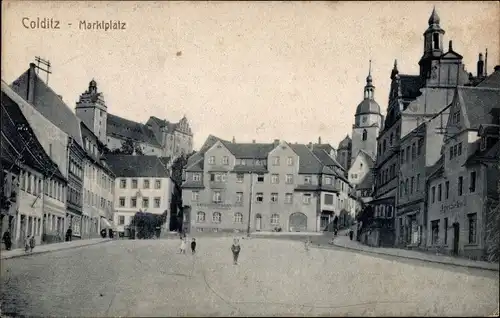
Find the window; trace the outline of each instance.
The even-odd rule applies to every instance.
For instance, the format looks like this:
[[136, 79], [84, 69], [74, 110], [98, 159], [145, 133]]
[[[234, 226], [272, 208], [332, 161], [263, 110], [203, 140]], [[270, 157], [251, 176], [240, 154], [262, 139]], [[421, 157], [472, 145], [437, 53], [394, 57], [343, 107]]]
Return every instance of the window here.
[[403, 197], [404, 195], [404, 183], [402, 180], [400, 183], [400, 197]]
[[143, 181], [143, 188], [145, 189], [149, 189], [150, 187], [150, 181], [146, 179], [146, 180]]
[[234, 223], [241, 223], [239, 224], [243, 223], [243, 217], [242, 213], [238, 212], [234, 214]]
[[421, 156], [420, 155], [422, 154], [423, 144], [423, 140], [421, 137], [418, 141], [417, 151], [417, 155]]
[[419, 192], [420, 188], [420, 174], [417, 174], [416, 181], [416, 192]]
[[457, 151], [458, 156], [460, 156], [462, 153], [462, 143], [459, 143], [457, 146], [458, 150]]
[[142, 207], [146, 209], [149, 208], [149, 198], [142, 198]]
[[259, 183], [263, 183], [264, 181], [264, 174], [258, 174], [257, 178], [257, 182]]
[[131, 188], [133, 189], [137, 189], [138, 185], [138, 180], [136, 179], [132, 179]]
[[212, 222], [215, 223], [220, 223], [221, 221], [221, 213], [219, 212], [214, 212], [212, 216]]
[[208, 162], [210, 165], [216, 164], [215, 163], [215, 157], [214, 156], [210, 156]]
[[433, 49], [435, 50], [439, 50], [440, 43], [439, 42], [439, 33], [433, 33], [432, 38], [433, 36]]
[[330, 177], [325, 177], [325, 184], [327, 185], [331, 185], [332, 183], [332, 178]]
[[400, 163], [402, 164], [404, 163], [405, 155], [405, 151], [403, 148], [401, 151], [401, 155], [400, 160], [401, 158]]
[[205, 213], [200, 211], [198, 212], [197, 213], [197, 219], [196, 219], [198, 223], [206, 222], [204, 221], [206, 220]]
[[280, 163], [280, 158], [279, 156], [275, 156], [274, 158], [273, 156], [273, 165], [278, 166]]
[[227, 156], [223, 156], [222, 159], [222, 164], [224, 165], [228, 165], [229, 163], [229, 157]]
[[367, 117], [366, 116], [362, 116], [362, 123], [366, 123], [367, 119]]
[[439, 226], [440, 220], [435, 220], [431, 222], [432, 234], [431, 241], [433, 245], [438, 244], [439, 240]]
[[279, 182], [279, 175], [277, 174], [272, 174], [271, 179], [271, 183], [274, 184], [278, 184]]
[[245, 166], [246, 164], [246, 160], [244, 159], [239, 159], [239, 161], [240, 165], [241, 165]]
[[192, 194], [192, 201], [194, 201], [195, 202], [199, 200], [199, 191], [193, 191]]
[[406, 178], [405, 183], [405, 195], [408, 195], [409, 193], [409, 180], [410, 179]]
[[161, 180], [157, 180], [159, 179], [155, 180], [155, 189], [161, 189]]
[[307, 184], [311, 184], [312, 182], [312, 177], [310, 176], [304, 176], [304, 183]]
[[260, 193], [256, 193], [256, 202], [258, 203], [262, 203], [263, 201], [263, 193], [259, 192]]
[[476, 244], [476, 242], [477, 234], [476, 236], [477, 230], [477, 214], [475, 213], [471, 214], [469, 214], [467, 215], [468, 221], [468, 236], [469, 244]]
[[392, 133], [391, 132], [390, 137], [389, 144], [392, 145], [394, 140], [394, 134]]
[[199, 182], [200, 180], [201, 182], [201, 175], [199, 173], [195, 173], [195, 175], [194, 173], [192, 177], [193, 181]]
[[236, 195], [236, 203], [242, 203], [243, 201], [243, 192], [237, 192]]
[[293, 184], [293, 175], [291, 174], [286, 174], [286, 176], [285, 180], [286, 184]]
[[121, 179], [120, 182], [120, 188], [125, 189], [126, 187], [126, 179]]
[[131, 207], [133, 208], [137, 207], [137, 198], [133, 197], [131, 199]]
[[303, 203], [306, 204], [310, 204], [311, 200], [311, 194], [303, 194]]
[[278, 202], [278, 193], [271, 193], [271, 198], [270, 198], [272, 203], [274, 203]]
[[415, 160], [416, 158], [416, 151], [417, 151], [416, 147], [416, 143], [415, 142], [412, 144], [411, 153], [412, 160]]
[[362, 135], [362, 141], [366, 141], [367, 139], [367, 133], [366, 129], [364, 129]]
[[453, 148], [451, 145], [449, 149], [449, 154], [450, 160], [453, 159]]
[[408, 162], [410, 161], [410, 154], [411, 156], [410, 151], [410, 146], [407, 146], [406, 150], [406, 154], [405, 161]]
[[413, 177], [411, 177], [410, 190], [410, 194], [413, 194], [414, 188], [414, 184], [415, 178]]
[[436, 190], [434, 185], [431, 189], [431, 197], [432, 195], [431, 199], [431, 203], [434, 203], [435, 201], [436, 194], [435, 191]]
[[285, 196], [285, 203], [290, 204], [293, 202], [293, 194], [291, 193], [286, 193]]
[[159, 197], [155, 197], [154, 200], [154, 208], [160, 208], [161, 198]]
[[325, 200], [324, 204], [327, 205], [333, 205], [333, 195], [331, 194], [325, 194]]
[[221, 192], [219, 191], [214, 191], [212, 197], [214, 203], [220, 203], [222, 201], [221, 196]]
[[238, 173], [237, 176], [237, 182], [239, 183], [243, 183], [244, 179], [244, 174], [242, 173]]
[[125, 216], [120, 215], [118, 218], [118, 224], [120, 225], [124, 225], [125, 223]]
[[439, 184], [438, 187], [438, 201], [439, 203], [442, 199], [442, 184]]
[[449, 228], [448, 222], [448, 218], [444, 218], [444, 244], [447, 245], [448, 231], [448, 226]]
[[458, 195], [461, 196], [462, 196], [463, 192], [463, 177], [461, 176], [459, 177], [458, 178]]
[[473, 171], [471, 172], [470, 173], [470, 184], [469, 189], [471, 193], [474, 193], [476, 190], [476, 173], [477, 172]]
[[449, 185], [449, 181], [446, 181], [445, 184], [445, 199], [448, 199], [449, 197], [449, 189], [450, 189]]
[[287, 164], [288, 166], [292, 166], [294, 163], [293, 157], [287, 157]]
[[120, 197], [119, 200], [119, 206], [121, 207], [125, 207], [125, 197]]
[[460, 124], [460, 110], [459, 110], [455, 112], [454, 116], [454, 120], [455, 124]]
[[277, 214], [272, 214], [271, 216], [271, 220], [270, 220], [271, 225], [279, 225], [279, 215]]

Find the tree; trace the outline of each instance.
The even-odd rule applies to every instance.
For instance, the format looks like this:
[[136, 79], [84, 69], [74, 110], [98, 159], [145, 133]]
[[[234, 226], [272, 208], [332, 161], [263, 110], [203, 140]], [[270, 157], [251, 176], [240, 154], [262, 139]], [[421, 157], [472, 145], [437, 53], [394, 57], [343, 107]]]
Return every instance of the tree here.
[[155, 236], [155, 235], [159, 236], [159, 231], [158, 231], [165, 222], [166, 218], [162, 215], [153, 214], [151, 213], [138, 211], [133, 217], [130, 224], [133, 230], [136, 231], [137, 238], [142, 239], [149, 239]]
[[144, 155], [139, 144], [134, 142], [132, 139], [128, 138], [122, 143], [121, 148], [111, 151], [112, 154], [117, 154], [130, 155], [134, 154], [134, 150], [136, 155]]
[[182, 191], [181, 187], [183, 180], [183, 173], [184, 169], [187, 164], [188, 160], [195, 152], [188, 154], [183, 154], [175, 159], [172, 165], [171, 170], [172, 172], [171, 177], [174, 183], [174, 192], [173, 192], [170, 210], [171, 212], [170, 225], [170, 229], [176, 231], [180, 231], [182, 228], [183, 213], [182, 208]]
[[[486, 234], [486, 241], [487, 249], [488, 261], [493, 262], [498, 262], [500, 258], [500, 209], [499, 198], [498, 196], [495, 198], [490, 200], [486, 217], [486, 227], [487, 225]], [[500, 179], [497, 186], [498, 192], [499, 197], [500, 195]], [[498, 164], [498, 169], [500, 169], [500, 164]]]

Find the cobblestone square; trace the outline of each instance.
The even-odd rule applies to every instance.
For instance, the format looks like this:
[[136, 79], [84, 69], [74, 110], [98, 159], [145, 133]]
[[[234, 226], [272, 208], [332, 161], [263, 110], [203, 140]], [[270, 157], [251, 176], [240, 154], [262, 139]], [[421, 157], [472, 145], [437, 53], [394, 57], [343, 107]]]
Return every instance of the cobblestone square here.
[[473, 316], [491, 314], [498, 306], [499, 285], [497, 272], [458, 268], [444, 265], [383, 259], [337, 248], [331, 249], [312, 248], [306, 253], [303, 243], [299, 241], [254, 238], [241, 240], [242, 248], [239, 265], [233, 265], [230, 251], [231, 237], [198, 239], [197, 254], [177, 254], [178, 240], [126, 240], [2, 261], [2, 313], [32, 316], [236, 316], [270, 316], [385, 315]]

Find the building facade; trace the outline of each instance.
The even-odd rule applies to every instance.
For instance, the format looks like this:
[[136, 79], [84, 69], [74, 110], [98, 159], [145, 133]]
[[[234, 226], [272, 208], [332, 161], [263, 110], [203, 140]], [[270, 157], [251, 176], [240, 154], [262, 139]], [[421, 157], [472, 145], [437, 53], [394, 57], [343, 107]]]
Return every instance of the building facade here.
[[138, 212], [145, 212], [160, 215], [166, 215], [165, 222], [163, 229], [168, 229], [169, 221], [169, 212], [173, 189], [173, 183], [170, 177], [170, 171], [158, 157], [153, 156], [111, 155], [105, 159], [116, 177], [114, 188], [114, 213], [113, 220], [119, 235], [123, 235], [130, 223], [134, 215]]
[[46, 240], [49, 229], [58, 235], [58, 230], [63, 230], [64, 218], [50, 218], [51, 223], [47, 224], [47, 211], [46, 207], [48, 204], [64, 210], [66, 180], [61, 172], [45, 151], [18, 104], [25, 102], [2, 81], [2, 182], [2, 234], [9, 229], [15, 247], [21, 247], [29, 236], [34, 236], [38, 245]]
[[84, 169], [86, 162], [86, 154], [82, 147], [75, 142], [70, 136], [68, 146], [68, 159], [69, 157], [68, 174], [67, 201], [66, 218], [66, 230], [71, 228], [72, 236], [78, 238], [82, 238], [83, 202]]
[[346, 172], [350, 169], [352, 154], [352, 141], [348, 134], [339, 144], [337, 151], [336, 158], [337, 162], [339, 162]]
[[[86, 158], [84, 170], [83, 210], [82, 231], [82, 237], [95, 237], [99, 235], [102, 225], [113, 221], [114, 195], [114, 188], [115, 176], [107, 164], [104, 155], [104, 145], [98, 137], [81, 121], [82, 136], [84, 143]], [[108, 221], [100, 221], [104, 219]]]
[[[189, 212], [190, 231], [270, 231], [279, 228], [283, 231], [323, 231], [344, 209], [347, 214], [351, 209], [351, 201], [348, 194], [350, 189], [348, 182], [339, 172], [344, 172], [325, 150], [310, 145], [292, 144], [277, 140], [268, 144], [230, 142], [211, 136], [199, 152], [191, 156], [185, 169], [185, 181], [182, 186], [183, 196], [183, 204]], [[322, 161], [317, 154], [323, 155]], [[329, 162], [324, 159], [330, 158]]]
[[449, 115], [445, 131], [444, 143], [442, 149], [442, 158], [434, 173], [429, 176], [427, 191], [427, 207], [428, 211], [427, 230], [427, 248], [448, 252], [457, 255], [462, 255], [477, 259], [485, 257], [486, 253], [486, 218], [490, 208], [490, 199], [498, 199], [497, 180], [499, 176], [497, 165], [500, 157], [499, 146], [499, 135], [500, 89], [483, 87], [458, 87], [449, 110]]

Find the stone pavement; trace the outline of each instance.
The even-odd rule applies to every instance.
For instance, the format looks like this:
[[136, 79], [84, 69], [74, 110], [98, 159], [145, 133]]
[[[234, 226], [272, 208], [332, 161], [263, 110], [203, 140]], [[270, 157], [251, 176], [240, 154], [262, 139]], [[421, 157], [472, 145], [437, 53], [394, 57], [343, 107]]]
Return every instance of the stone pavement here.
[[46, 253], [55, 251], [87, 246], [107, 242], [112, 239], [106, 238], [96, 238], [94, 239], [76, 240], [69, 242], [65, 242], [49, 244], [36, 246], [31, 253], [26, 253], [24, 248], [20, 248], [8, 251], [3, 249], [0, 253], [0, 259], [7, 259], [27, 256]]
[[409, 261], [399, 262], [361, 253], [353, 253], [341, 248], [305, 250], [302, 241], [254, 238], [241, 241], [242, 249], [238, 265], [233, 265], [230, 248], [232, 237], [200, 238], [196, 254], [177, 254], [179, 243], [175, 240], [119, 240], [84, 248], [2, 261], [0, 280], [2, 286], [0, 299], [3, 313], [14, 316], [78, 316], [82, 317], [183, 316], [390, 316], [487, 316], [498, 308], [499, 280], [496, 272]]
[[481, 261], [476, 261], [448, 256], [440, 255], [434, 255], [430, 253], [394, 248], [371, 247], [362, 244], [356, 240], [351, 241], [348, 236], [343, 234], [336, 237], [332, 245], [344, 248], [382, 255], [387, 255], [410, 259], [412, 259], [430, 262], [473, 268], [490, 270], [495, 271], [499, 271], [499, 263], [492, 263]]

